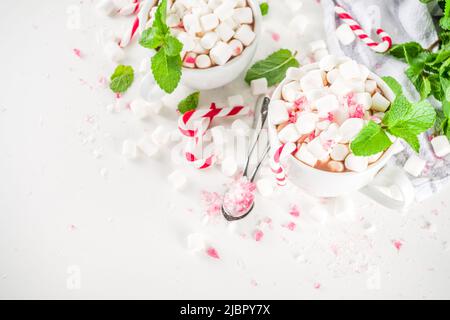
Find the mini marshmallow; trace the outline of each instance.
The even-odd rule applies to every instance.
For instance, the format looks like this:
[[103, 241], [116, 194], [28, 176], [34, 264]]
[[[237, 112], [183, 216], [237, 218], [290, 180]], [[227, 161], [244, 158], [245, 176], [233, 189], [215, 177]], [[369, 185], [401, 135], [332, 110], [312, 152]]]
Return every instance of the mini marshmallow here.
[[443, 158], [450, 154], [450, 144], [448, 138], [445, 136], [438, 136], [434, 138], [433, 138], [431, 142], [434, 151], [437, 157]]
[[126, 140], [123, 142], [122, 149], [122, 153], [126, 158], [131, 159], [135, 159], [137, 156], [137, 146], [135, 142], [130, 140]]
[[224, 21], [233, 16], [234, 10], [233, 11], [235, 3], [232, 3], [235, 1], [227, 1], [225, 2], [224, 2], [216, 8], [214, 10], [214, 14], [221, 20], [219, 21]]
[[347, 156], [349, 155], [350, 151], [348, 146], [344, 144], [337, 144], [333, 146], [330, 153], [331, 159], [335, 160], [336, 161], [344, 161]]
[[371, 72], [370, 71], [365, 65], [359, 65], [360, 71], [360, 79], [363, 81], [367, 81], [368, 78]]
[[268, 90], [268, 83], [266, 78], [259, 78], [261, 79], [256, 79], [251, 81], [250, 86], [251, 84], [251, 89], [252, 95], [256, 96], [259, 95], [266, 94]]
[[346, 62], [339, 65], [338, 69], [342, 77], [347, 80], [358, 79], [362, 78], [361, 77], [361, 73], [359, 64], [355, 61], [351, 60]]
[[324, 88], [324, 80], [325, 74], [323, 71], [319, 70], [315, 70], [307, 73], [300, 81], [301, 89], [305, 92], [316, 89], [320, 89]]
[[318, 137], [317, 137], [307, 144], [308, 151], [316, 158], [320, 161], [327, 161], [329, 158], [329, 152], [324, 148], [322, 144], [322, 140]]
[[339, 108], [339, 102], [335, 95], [328, 95], [315, 101], [314, 104], [317, 109], [318, 113], [320, 117], [327, 117], [330, 112], [333, 112]]
[[204, 49], [212, 49], [219, 39], [219, 37], [216, 32], [208, 32], [204, 34], [204, 36], [200, 39], [200, 43]]
[[364, 93], [356, 93], [355, 98], [356, 103], [362, 106], [364, 110], [368, 110], [371, 108], [372, 104], [372, 98], [370, 94], [366, 92], [362, 92]]
[[345, 171], [345, 167], [343, 163], [339, 161], [329, 161], [327, 165], [328, 169], [332, 172], [343, 172]]
[[174, 28], [180, 25], [181, 19], [179, 15], [177, 14], [171, 14], [167, 16], [166, 23], [170, 28]]
[[274, 181], [272, 179], [264, 178], [256, 181], [256, 187], [258, 191], [262, 196], [267, 197], [271, 196], [273, 194], [275, 187]]
[[330, 70], [327, 74], [326, 78], [328, 83], [333, 84], [336, 79], [340, 76], [339, 71], [336, 69]]
[[287, 70], [286, 74], [286, 78], [292, 80], [300, 81], [301, 78], [304, 74], [301, 70], [300, 68], [291, 67]]
[[132, 111], [138, 119], [145, 119], [149, 114], [149, 105], [145, 100], [141, 99], [137, 99], [133, 101], [132, 101], [130, 105], [130, 107]]
[[352, 92], [352, 88], [348, 85], [348, 82], [344, 80], [341, 76], [338, 76], [338, 78], [336, 78], [330, 87], [330, 91], [336, 95], [342, 97]]
[[366, 80], [365, 85], [365, 91], [371, 94], [372, 95], [374, 94], [377, 88], [377, 84], [376, 81], [372, 80]]
[[155, 114], [159, 114], [163, 106], [162, 102], [160, 101], [154, 101], [148, 104], [149, 110], [151, 112]]
[[327, 44], [322, 40], [316, 40], [318, 41], [314, 41], [309, 44], [310, 51], [313, 52], [323, 49], [327, 49]]
[[234, 36], [235, 38], [239, 40], [246, 46], [248, 46], [255, 40], [256, 36], [252, 29], [249, 25], [243, 25], [239, 28], [238, 28]]
[[178, 34], [177, 38], [183, 45], [183, 51], [184, 51], [188, 52], [193, 50], [194, 49], [196, 44], [195, 42], [195, 38], [185, 32], [180, 32], [182, 33]]
[[155, 156], [159, 151], [159, 148], [150, 140], [152, 140], [151, 137], [147, 136], [145, 136], [141, 138], [138, 143], [137, 146], [147, 157], [151, 158]]
[[414, 154], [409, 157], [404, 166], [404, 170], [410, 174], [415, 177], [419, 177], [422, 173], [425, 168], [426, 164], [426, 161], [418, 157], [418, 156]]
[[197, 55], [195, 52], [188, 52], [185, 56], [183, 60], [183, 66], [187, 68], [195, 68], [196, 61]]
[[286, 103], [282, 100], [272, 100], [270, 104], [270, 114], [271, 124], [274, 125], [278, 125], [285, 122], [289, 120], [289, 114], [288, 112]]
[[305, 16], [300, 14], [298, 14], [290, 21], [289, 26], [288, 24], [289, 29], [293, 30], [300, 36], [304, 35], [310, 23], [309, 19]]
[[301, 87], [300, 83], [297, 81], [293, 81], [286, 84], [282, 87], [282, 95], [283, 99], [289, 102], [293, 102], [298, 99], [299, 95], [300, 95]]
[[278, 134], [278, 137], [282, 143], [292, 142], [292, 143], [296, 142], [300, 139], [301, 135], [297, 130], [295, 124], [289, 124], [281, 130]]
[[240, 8], [234, 9], [233, 19], [237, 22], [241, 24], [252, 24], [253, 22], [253, 12], [251, 8], [249, 7], [243, 7], [245, 8]]
[[309, 151], [307, 147], [307, 144], [302, 144], [298, 151], [295, 153], [295, 157], [299, 160], [308, 165], [312, 167], [314, 167], [317, 163], [317, 158], [310, 152]]
[[219, 42], [211, 49], [210, 54], [212, 61], [218, 65], [224, 65], [228, 62], [232, 55], [232, 50], [230, 46], [227, 43], [223, 42]]
[[372, 164], [376, 162], [381, 158], [384, 153], [385, 152], [380, 152], [376, 154], [368, 157], [368, 160], [369, 164]]
[[193, 7], [192, 9], [192, 13], [201, 16], [206, 15], [212, 13], [212, 10], [202, 1], [195, 5], [199, 5], [197, 7]]
[[316, 126], [317, 121], [318, 122], [319, 118], [317, 114], [311, 112], [306, 111], [299, 113], [297, 118], [296, 125], [298, 131], [301, 135], [308, 134], [315, 130]]
[[197, 58], [195, 60], [195, 65], [200, 69], [205, 69], [211, 67], [212, 63], [212, 62], [209, 56], [205, 54], [204, 54], [197, 56]]
[[356, 172], [362, 172], [366, 170], [368, 166], [368, 161], [367, 157], [360, 157], [353, 155], [355, 154], [349, 154], [345, 160], [345, 166], [348, 170]]
[[111, 15], [118, 10], [116, 6], [112, 0], [101, 0], [97, 6], [96, 7], [97, 11], [102, 14], [107, 16]]
[[237, 171], [238, 167], [234, 158], [235, 157], [226, 157], [222, 162], [221, 166], [221, 170], [224, 175], [228, 177], [230, 177], [234, 176]]
[[238, 106], [244, 106], [244, 97], [241, 95], [236, 95], [228, 97], [228, 106], [231, 108]]
[[158, 126], [153, 132], [151, 136], [151, 138], [154, 144], [159, 147], [162, 147], [168, 144], [170, 137], [170, 133], [166, 127], [162, 126]]
[[337, 65], [339, 61], [338, 58], [332, 55], [325, 55], [320, 61], [319, 65], [321, 70], [328, 72], [329, 72], [334, 69]]
[[221, 23], [216, 29], [217, 34], [222, 41], [228, 42], [234, 35], [234, 31], [229, 25], [225, 23]]
[[236, 135], [239, 136], [245, 136], [249, 134], [250, 128], [248, 124], [242, 120], [241, 119], [237, 119], [232, 123], [231, 128]]
[[219, 20], [217, 16], [213, 13], [212, 14], [208, 14], [201, 17], [200, 20], [200, 21], [203, 31], [209, 31], [215, 29], [219, 24]]
[[209, 50], [208, 50], [201, 45], [201, 41], [200, 39], [196, 39], [195, 42], [195, 46], [193, 50], [193, 52], [200, 55], [203, 54], [208, 54]]
[[340, 126], [339, 131], [342, 137], [341, 142], [346, 143], [348, 143], [352, 141], [359, 133], [363, 128], [364, 126], [364, 121], [363, 119], [355, 118], [351, 118], [349, 119], [348, 119]]
[[356, 37], [350, 26], [344, 23], [336, 29], [335, 34], [336, 32], [336, 36], [340, 42], [344, 45], [348, 45], [352, 43], [356, 38]]
[[168, 177], [169, 182], [170, 182], [175, 190], [181, 190], [186, 186], [187, 182], [187, 178], [184, 173], [179, 170], [175, 170], [175, 171], [171, 173]]
[[332, 123], [325, 131], [320, 134], [320, 138], [322, 142], [322, 143], [327, 144], [331, 142], [334, 143], [339, 141], [342, 139], [342, 135], [341, 135], [339, 126], [336, 123]]
[[241, 41], [237, 40], [238, 39], [234, 39], [229, 42], [229, 46], [231, 47], [232, 51], [232, 56], [234, 57], [239, 56], [242, 52], [244, 48], [244, 47]]
[[192, 35], [190, 36], [194, 36], [198, 33], [203, 31], [202, 30], [198, 16], [193, 14], [188, 14], [183, 17], [183, 25], [188, 34]]
[[379, 112], [386, 112], [390, 105], [390, 101], [378, 92], [376, 92], [372, 97], [372, 110]]
[[238, 23], [231, 17], [224, 21], [224, 23], [228, 25], [231, 29], [235, 30], [241, 25]]
[[235, 5], [236, 8], [242, 8], [247, 6], [247, 0], [234, 0], [236, 4]]
[[315, 61], [320, 61], [325, 57], [329, 55], [329, 51], [326, 49], [321, 49], [314, 52], [313, 57]]
[[355, 93], [364, 93], [365, 91], [365, 82], [360, 80], [347, 80], [347, 84], [350, 89]]
[[222, 4], [222, 0], [208, 0], [208, 7], [213, 10], [220, 6]]
[[316, 126], [316, 127], [318, 130], [323, 131], [329, 128], [329, 127], [331, 123], [329, 120], [325, 120], [318, 122]]
[[203, 252], [206, 248], [206, 243], [205, 238], [202, 234], [196, 233], [194, 233], [187, 236], [187, 248], [190, 252], [195, 253]]
[[293, 0], [295, 1], [290, 0], [286, 0], [285, 3], [288, 7], [290, 12], [292, 12], [294, 13], [298, 11], [302, 8], [303, 4], [303, 2], [298, 0]]
[[125, 55], [125, 53], [123, 49], [115, 42], [110, 42], [106, 44], [104, 48], [104, 52], [108, 59], [112, 61], [113, 62], [117, 63], [124, 59]]

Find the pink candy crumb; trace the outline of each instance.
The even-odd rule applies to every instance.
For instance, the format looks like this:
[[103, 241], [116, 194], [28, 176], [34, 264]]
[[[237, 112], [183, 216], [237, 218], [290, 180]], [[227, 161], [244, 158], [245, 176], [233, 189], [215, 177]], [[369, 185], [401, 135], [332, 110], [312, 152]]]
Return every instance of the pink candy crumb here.
[[256, 230], [254, 233], [253, 238], [254, 236], [255, 241], [259, 242], [260, 241], [261, 241], [264, 236], [264, 233], [260, 230]]
[[403, 245], [403, 241], [399, 240], [392, 240], [392, 243], [397, 250], [399, 252], [401, 249]]
[[297, 205], [292, 205], [289, 212], [290, 215], [297, 218], [300, 216], [300, 211]]
[[207, 247], [206, 253], [208, 256], [214, 259], [220, 259], [220, 257], [216, 249], [215, 248], [209, 247], [208, 249]]
[[74, 47], [73, 52], [78, 58], [82, 58], [83, 56], [83, 55], [80, 49], [75, 48]]

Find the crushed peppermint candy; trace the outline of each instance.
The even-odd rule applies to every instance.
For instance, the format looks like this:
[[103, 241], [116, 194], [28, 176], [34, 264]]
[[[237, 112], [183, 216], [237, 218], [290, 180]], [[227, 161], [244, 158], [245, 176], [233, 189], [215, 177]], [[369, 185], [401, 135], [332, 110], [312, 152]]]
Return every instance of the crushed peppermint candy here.
[[233, 182], [230, 186], [229, 192], [225, 196], [223, 204], [225, 209], [232, 215], [236, 217], [242, 216], [248, 212], [254, 202], [256, 187], [254, 183], [249, 181], [247, 177], [241, 177], [241, 178]]

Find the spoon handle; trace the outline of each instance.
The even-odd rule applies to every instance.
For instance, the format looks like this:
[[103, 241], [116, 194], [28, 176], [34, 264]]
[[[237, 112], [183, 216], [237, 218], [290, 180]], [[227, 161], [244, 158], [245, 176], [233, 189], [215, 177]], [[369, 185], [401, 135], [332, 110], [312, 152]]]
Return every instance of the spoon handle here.
[[262, 164], [263, 164], [269, 153], [271, 148], [270, 149], [270, 144], [268, 144], [265, 150], [261, 160], [258, 164], [254, 171], [253, 172], [252, 176], [250, 180], [250, 182], [254, 182], [254, 181], [259, 170]]

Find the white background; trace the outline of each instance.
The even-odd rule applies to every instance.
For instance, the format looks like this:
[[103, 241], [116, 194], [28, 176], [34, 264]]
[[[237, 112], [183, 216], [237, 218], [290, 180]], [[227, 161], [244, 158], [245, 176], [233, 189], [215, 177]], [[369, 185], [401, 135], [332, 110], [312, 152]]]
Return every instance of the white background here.
[[[254, 214], [233, 233], [220, 216], [204, 223], [205, 207], [201, 200], [201, 190], [223, 193], [227, 180], [216, 168], [203, 173], [188, 168], [189, 187], [183, 192], [172, 191], [166, 176], [177, 167], [171, 163], [169, 150], [165, 150], [159, 158], [128, 161], [121, 156], [121, 144], [124, 139], [136, 139], [155, 128], [158, 122], [176, 128], [174, 111], [165, 110], [161, 116], [144, 122], [135, 119], [129, 111], [109, 115], [104, 106], [114, 101], [114, 96], [99, 84], [100, 77], [109, 77], [115, 66], [106, 60], [97, 39], [102, 28], [111, 27], [119, 30], [130, 23], [129, 19], [109, 19], [98, 16], [94, 9], [95, 1], [31, 1], [19, 0], [14, 2], [0, 1], [1, 70], [0, 87], [0, 298], [202, 298], [245, 299], [404, 298], [450, 298], [450, 224], [448, 212], [450, 188], [403, 213], [387, 210], [357, 194], [351, 195], [355, 208], [354, 215], [337, 214], [330, 209], [328, 223], [322, 225], [317, 219], [316, 213], [333, 206], [331, 202], [319, 202], [292, 188], [278, 192], [270, 199], [258, 197]], [[265, 20], [266, 26], [259, 58], [281, 46], [304, 51], [309, 40], [321, 38], [321, 10], [316, 1], [306, 0], [302, 14], [308, 17], [310, 24], [304, 38], [293, 38], [287, 26], [291, 13], [278, 1], [271, 1], [271, 13]], [[210, 245], [217, 249], [221, 259], [216, 261], [203, 254], [191, 254], [186, 247], [186, 236], [194, 232], [205, 235]], [[240, 79], [230, 87], [203, 96], [204, 102], [223, 101], [229, 94], [248, 89]], [[260, 243], [250, 237], [258, 221], [265, 217], [273, 218], [273, 230], [268, 230]], [[128, 62], [137, 68], [146, 51], [136, 46], [128, 52]], [[302, 213], [300, 219], [288, 215], [291, 204], [299, 205]], [[130, 100], [137, 96], [139, 78], [125, 98]], [[298, 225], [294, 232], [282, 226], [292, 221]], [[279, 43], [272, 41], [272, 31], [282, 35]], [[78, 47], [83, 53], [82, 60], [72, 53]], [[399, 252], [392, 241], [400, 241], [404, 244]], [[77, 11], [80, 19], [79, 27], [75, 24]]]

